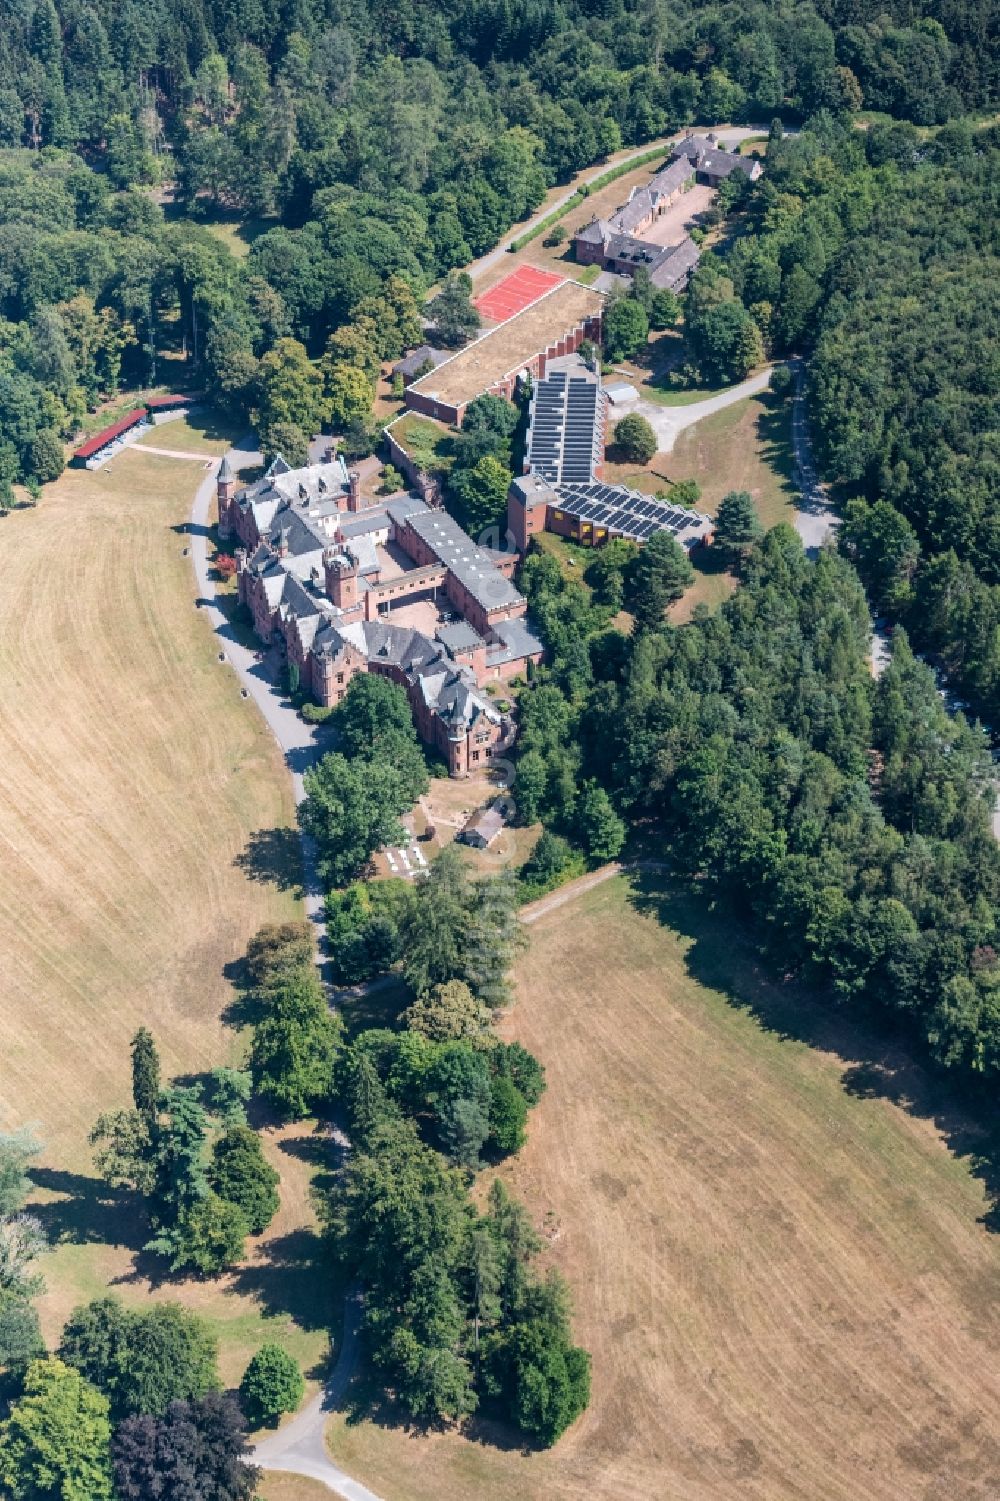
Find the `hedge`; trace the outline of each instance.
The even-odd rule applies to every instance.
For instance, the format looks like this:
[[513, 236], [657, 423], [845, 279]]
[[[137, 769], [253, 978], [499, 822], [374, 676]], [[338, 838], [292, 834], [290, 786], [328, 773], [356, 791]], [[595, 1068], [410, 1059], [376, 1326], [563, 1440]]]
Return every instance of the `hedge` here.
[[621, 163], [575, 191], [571, 197], [562, 207], [546, 217], [509, 244], [508, 250], [514, 254], [554, 224], [558, 222], [594, 192], [641, 166], [664, 156], [668, 149], [664, 144], [627, 161]]

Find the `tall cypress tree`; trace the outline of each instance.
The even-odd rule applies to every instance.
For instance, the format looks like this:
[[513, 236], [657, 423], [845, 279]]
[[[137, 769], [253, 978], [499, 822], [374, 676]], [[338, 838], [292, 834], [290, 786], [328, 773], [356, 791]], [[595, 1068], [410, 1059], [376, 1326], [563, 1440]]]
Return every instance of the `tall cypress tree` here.
[[131, 1046], [132, 1068], [132, 1091], [135, 1108], [151, 1125], [156, 1119], [160, 1094], [160, 1061], [153, 1036], [147, 1028], [141, 1027], [133, 1037]]

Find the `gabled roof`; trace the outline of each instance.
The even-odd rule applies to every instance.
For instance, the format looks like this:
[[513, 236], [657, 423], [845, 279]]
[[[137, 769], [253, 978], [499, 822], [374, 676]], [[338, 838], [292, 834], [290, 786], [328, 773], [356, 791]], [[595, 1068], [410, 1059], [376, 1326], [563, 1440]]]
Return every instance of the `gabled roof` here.
[[654, 286], [671, 290], [678, 290], [684, 286], [692, 270], [697, 264], [700, 258], [700, 249], [690, 237], [686, 236], [677, 246], [670, 248], [651, 271], [651, 280]]
[[595, 217], [592, 221], [577, 233], [575, 239], [589, 243], [602, 244], [609, 234], [609, 227], [606, 221]]

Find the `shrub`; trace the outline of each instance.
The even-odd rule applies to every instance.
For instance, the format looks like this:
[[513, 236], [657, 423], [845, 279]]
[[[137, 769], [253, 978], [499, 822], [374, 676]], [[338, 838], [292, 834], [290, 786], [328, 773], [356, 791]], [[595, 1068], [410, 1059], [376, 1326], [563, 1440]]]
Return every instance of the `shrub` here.
[[772, 370], [769, 383], [770, 390], [778, 396], [786, 396], [792, 385], [792, 372], [787, 364], [778, 364]]
[[658, 441], [655, 432], [648, 420], [639, 413], [631, 413], [618, 422], [614, 430], [614, 443], [621, 451], [624, 458], [630, 462], [645, 464], [649, 462], [657, 451]]
[[490, 1143], [502, 1156], [518, 1152], [525, 1141], [528, 1106], [524, 1099], [508, 1075], [500, 1074], [492, 1080], [489, 1113]]
[[239, 1387], [240, 1401], [251, 1427], [273, 1426], [283, 1413], [296, 1411], [304, 1392], [304, 1381], [298, 1363], [278, 1345], [271, 1343], [261, 1347], [248, 1364]]

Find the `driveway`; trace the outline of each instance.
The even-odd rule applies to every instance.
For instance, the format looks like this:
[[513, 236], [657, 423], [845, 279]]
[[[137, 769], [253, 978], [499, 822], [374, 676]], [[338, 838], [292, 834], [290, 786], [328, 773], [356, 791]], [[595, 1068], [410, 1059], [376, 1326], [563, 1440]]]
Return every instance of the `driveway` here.
[[805, 372], [802, 359], [796, 358], [789, 362], [793, 372], [794, 386], [792, 421], [792, 443], [796, 469], [795, 477], [801, 496], [796, 514], [795, 524], [808, 556], [815, 557], [820, 547], [832, 536], [839, 524], [839, 519], [819, 478], [812, 452], [805, 401]]
[[[306, 769], [314, 764], [328, 747], [330, 736], [320, 727], [309, 726], [300, 716], [281, 689], [274, 665], [260, 660], [258, 654], [241, 642], [218, 603], [220, 589], [209, 568], [208, 547], [214, 513], [217, 464], [213, 464], [208, 476], [200, 483], [194, 500], [189, 527], [193, 562], [199, 591], [198, 605], [210, 620], [227, 663], [233, 667], [247, 696], [254, 701], [283, 753], [291, 778], [297, 807], [305, 796], [303, 776]], [[305, 909], [309, 918], [316, 926], [322, 951], [323, 935], [323, 895], [317, 876], [312, 841], [302, 835]], [[261, 456], [249, 439], [229, 450], [227, 457], [235, 471], [261, 462]]]
[[272, 1435], [262, 1440], [253, 1449], [252, 1460], [264, 1469], [310, 1476], [347, 1501], [381, 1501], [377, 1495], [349, 1476], [330, 1460], [324, 1440], [324, 1431], [329, 1414], [341, 1407], [357, 1362], [360, 1314], [360, 1300], [357, 1293], [351, 1293], [345, 1302], [344, 1333], [337, 1363], [324, 1389], [310, 1404]]
[[716, 412], [767, 389], [772, 367], [768, 367], [727, 390], [688, 405], [664, 406], [641, 397], [615, 405], [611, 421], [618, 421], [621, 416], [634, 412], [639, 413], [649, 421], [657, 436], [659, 452], [670, 452], [681, 432]]

